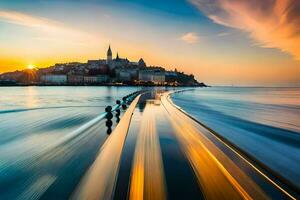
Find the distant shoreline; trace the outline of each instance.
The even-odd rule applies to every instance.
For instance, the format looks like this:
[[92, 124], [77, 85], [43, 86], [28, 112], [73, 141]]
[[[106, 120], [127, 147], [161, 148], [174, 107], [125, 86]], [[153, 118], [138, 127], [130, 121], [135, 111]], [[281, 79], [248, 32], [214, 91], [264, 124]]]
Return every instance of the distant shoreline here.
[[10, 84], [6, 85], [2, 84], [4, 85], [0, 85], [0, 87], [29, 87], [33, 86], [38, 87], [104, 87], [102, 86], [109, 87], [148, 87], [175, 87], [179, 88], [194, 87], [211, 87], [204, 84], [194, 85], [180, 85], [176, 86], [172, 85], [150, 85], [146, 84], [136, 85], [129, 85], [123, 84], [125, 85], [115, 84], [104, 84], [86, 85], [67, 84], [62, 85], [60, 84]]

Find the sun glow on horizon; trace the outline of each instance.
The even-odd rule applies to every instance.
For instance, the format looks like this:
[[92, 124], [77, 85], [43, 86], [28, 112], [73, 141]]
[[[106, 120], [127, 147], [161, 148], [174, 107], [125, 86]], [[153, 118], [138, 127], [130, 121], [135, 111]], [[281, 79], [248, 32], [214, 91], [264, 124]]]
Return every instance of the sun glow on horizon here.
[[32, 70], [36, 68], [34, 65], [30, 64], [27, 66], [27, 70], [28, 69]]

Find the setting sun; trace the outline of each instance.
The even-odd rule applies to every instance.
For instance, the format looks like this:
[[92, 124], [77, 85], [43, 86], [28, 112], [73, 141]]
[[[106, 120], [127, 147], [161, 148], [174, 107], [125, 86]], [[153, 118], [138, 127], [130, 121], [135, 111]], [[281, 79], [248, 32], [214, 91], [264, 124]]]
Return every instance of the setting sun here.
[[30, 64], [30, 65], [27, 66], [27, 69], [31, 69], [31, 70], [36, 68], [34, 67], [36, 66], [34, 66]]

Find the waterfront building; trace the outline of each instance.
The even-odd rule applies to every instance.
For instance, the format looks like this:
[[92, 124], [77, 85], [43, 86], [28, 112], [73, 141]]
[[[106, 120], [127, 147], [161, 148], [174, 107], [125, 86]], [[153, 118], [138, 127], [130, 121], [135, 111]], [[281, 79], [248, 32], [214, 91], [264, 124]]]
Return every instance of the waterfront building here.
[[98, 75], [96, 76], [97, 78], [97, 83], [105, 83], [109, 82], [109, 76], [107, 75]]
[[95, 69], [89, 69], [88, 73], [84, 74], [90, 76], [103, 75], [107, 75], [109, 74], [109, 70], [107, 65], [100, 65], [99, 68]]
[[84, 80], [84, 76], [82, 75], [70, 75], [72, 74], [68, 75], [68, 83], [73, 84], [82, 84]]
[[126, 71], [128, 70], [123, 69], [119, 71], [118, 76], [118, 80], [121, 81], [131, 81], [131, 76], [130, 72]]
[[130, 73], [132, 81], [133, 80], [138, 80], [138, 73], [139, 69], [134, 67], [130, 67], [130, 68], [125, 69]]
[[140, 70], [139, 73], [139, 81], [146, 82], [152, 82], [153, 78], [151, 70]]
[[148, 69], [144, 70], [140, 70], [139, 73], [139, 81], [144, 82], [153, 82], [155, 84], [164, 84], [165, 80], [165, 72], [163, 71], [157, 70]]
[[105, 64], [103, 64], [99, 66], [99, 70], [100, 74], [108, 74], [109, 72], [109, 66]]
[[138, 69], [137, 67], [133, 67], [129, 66], [127, 67], [119, 67], [115, 69], [115, 72], [117, 77], [119, 81], [127, 81], [138, 80]]
[[155, 84], [159, 84], [160, 85], [165, 83], [165, 72], [159, 71], [154, 71], [153, 76], [153, 81]]
[[67, 83], [67, 75], [63, 75], [49, 74], [45, 74], [47, 75], [42, 75], [41, 78], [41, 82], [48, 84], [63, 84]]
[[98, 81], [97, 76], [84, 76], [84, 83], [92, 84], [97, 83], [97, 79]]

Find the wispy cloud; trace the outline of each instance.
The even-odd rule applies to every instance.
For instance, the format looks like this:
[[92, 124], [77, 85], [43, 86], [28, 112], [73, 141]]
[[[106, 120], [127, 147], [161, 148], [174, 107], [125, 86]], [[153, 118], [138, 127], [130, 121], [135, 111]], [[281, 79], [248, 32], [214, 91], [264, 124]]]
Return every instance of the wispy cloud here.
[[0, 10], [0, 21], [7, 23], [18, 25], [26, 27], [42, 32], [42, 37], [47, 40], [51, 41], [52, 40], [60, 40], [65, 42], [70, 41], [74, 41], [77, 43], [81, 43], [88, 40], [93, 40], [92, 36], [80, 30], [75, 29], [71, 27], [67, 26], [63, 23], [53, 20], [20, 12], [3, 10]]
[[199, 37], [197, 33], [191, 32], [189, 32], [185, 34], [180, 37], [180, 41], [181, 40], [189, 44], [194, 44], [199, 42]]
[[62, 24], [58, 22], [45, 18], [34, 16], [27, 14], [19, 12], [11, 11], [0, 11], [0, 20], [8, 23], [20, 25], [28, 27], [40, 29], [46, 31], [57, 31], [61, 29], [64, 29]]
[[218, 33], [217, 36], [219, 37], [223, 37], [233, 34], [229, 32], [220, 32], [222, 33]]
[[277, 48], [292, 55], [297, 59], [300, 59], [300, 5], [300, 1], [290, 0], [262, 0], [264, 1], [255, 0], [188, 0], [194, 5], [216, 23], [225, 26], [242, 30], [249, 33], [251, 38], [255, 40], [260, 46], [268, 48]]

